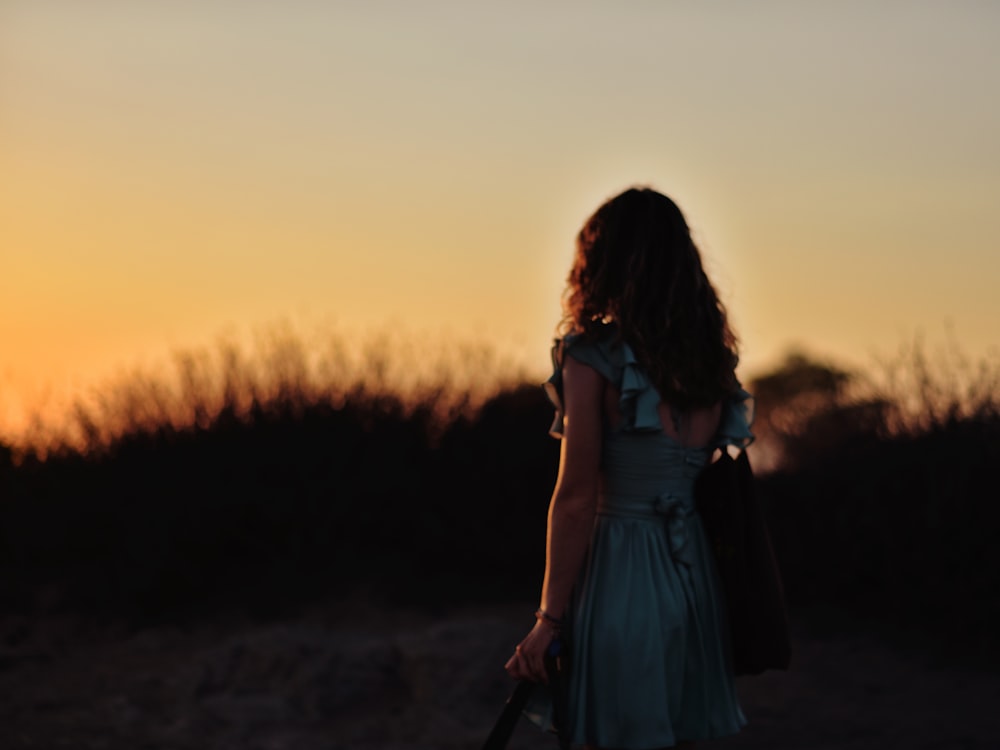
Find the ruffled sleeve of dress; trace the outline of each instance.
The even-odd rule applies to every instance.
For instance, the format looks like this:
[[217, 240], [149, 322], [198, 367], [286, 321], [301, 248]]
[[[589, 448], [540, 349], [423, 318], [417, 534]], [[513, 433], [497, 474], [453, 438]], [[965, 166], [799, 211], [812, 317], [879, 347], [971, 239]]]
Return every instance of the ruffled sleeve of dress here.
[[[659, 412], [660, 395], [640, 366], [631, 347], [618, 337], [614, 324], [607, 324], [603, 332], [596, 337], [586, 338], [581, 334], [571, 334], [555, 341], [551, 351], [553, 372], [543, 386], [548, 397], [555, 409], [554, 419], [548, 433], [557, 438], [563, 438], [565, 417], [563, 391], [562, 370], [567, 355], [593, 368], [614, 385], [619, 392], [619, 407], [623, 420], [619, 430], [626, 432], [661, 432], [662, 428]], [[724, 402], [719, 427], [712, 442], [712, 447], [736, 446], [743, 449], [754, 441], [754, 436], [750, 429], [753, 419], [753, 396], [739, 386]]]
[[713, 447], [723, 447], [731, 445], [741, 448], [746, 448], [755, 438], [750, 428], [754, 418], [754, 401], [752, 395], [740, 386], [724, 401], [719, 428], [713, 441]]
[[624, 431], [661, 431], [661, 425], [658, 413], [659, 395], [639, 365], [630, 346], [618, 338], [613, 324], [608, 324], [603, 334], [593, 339], [584, 338], [581, 334], [572, 334], [556, 341], [552, 349], [553, 375], [543, 384], [547, 395], [556, 410], [555, 417], [549, 431], [550, 435], [559, 439], [563, 436], [564, 416], [562, 370], [567, 355], [593, 368], [616, 387], [620, 394], [619, 403], [623, 421], [620, 429]]
[[616, 384], [620, 392], [619, 406], [623, 419], [623, 423], [620, 429], [627, 432], [659, 432], [663, 429], [657, 407], [662, 399], [644, 371], [639, 365], [632, 349], [627, 343], [621, 342], [615, 349], [616, 361], [619, 365], [620, 379]]
[[607, 345], [603, 342], [588, 341], [580, 334], [571, 334], [555, 341], [551, 351], [553, 371], [551, 376], [543, 385], [546, 394], [555, 409], [554, 419], [548, 433], [553, 437], [562, 439], [564, 433], [565, 412], [564, 407], [562, 370], [567, 354], [579, 361], [592, 367], [606, 377], [612, 374]]
[[562, 361], [565, 339], [557, 339], [552, 347], [551, 356], [553, 367], [553, 372], [549, 379], [542, 384], [546, 395], [555, 410], [554, 418], [549, 430], [549, 434], [557, 439], [561, 439], [563, 435], [563, 428], [565, 415], [562, 394]]

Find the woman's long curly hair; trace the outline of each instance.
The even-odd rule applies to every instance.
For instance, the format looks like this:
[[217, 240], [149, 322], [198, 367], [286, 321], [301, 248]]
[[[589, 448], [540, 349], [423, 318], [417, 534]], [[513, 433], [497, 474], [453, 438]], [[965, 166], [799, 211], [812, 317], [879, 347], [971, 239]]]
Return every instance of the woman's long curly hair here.
[[575, 261], [568, 278], [561, 333], [577, 332], [594, 340], [611, 320], [617, 324], [617, 336], [629, 344], [664, 401], [682, 409], [713, 404], [738, 388], [735, 370], [738, 359], [736, 342], [724, 308], [703, 269], [701, 259], [681, 210], [669, 198], [649, 188], [632, 188], [605, 202], [587, 221], [578, 235]]

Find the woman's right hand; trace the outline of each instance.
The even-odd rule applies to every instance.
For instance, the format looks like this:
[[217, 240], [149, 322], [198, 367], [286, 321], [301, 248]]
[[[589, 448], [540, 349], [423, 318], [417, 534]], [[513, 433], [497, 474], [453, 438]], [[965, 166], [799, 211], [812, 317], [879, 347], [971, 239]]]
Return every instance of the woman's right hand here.
[[532, 629], [515, 649], [515, 653], [508, 661], [505, 666], [506, 671], [512, 678], [547, 684], [548, 678], [544, 661], [545, 655], [557, 632], [554, 627], [543, 619], [539, 618]]

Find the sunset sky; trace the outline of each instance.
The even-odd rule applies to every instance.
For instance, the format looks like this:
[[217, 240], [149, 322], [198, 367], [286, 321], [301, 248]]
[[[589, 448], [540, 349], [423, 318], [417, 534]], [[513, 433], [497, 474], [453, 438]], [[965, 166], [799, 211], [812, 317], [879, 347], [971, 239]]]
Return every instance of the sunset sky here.
[[997, 352], [1000, 305], [1000, 2], [795, 2], [418, 2], [6, 0], [0, 6], [0, 429], [123, 367], [284, 319], [305, 327], [329, 323], [351, 335], [393, 325], [422, 336], [494, 342], [543, 376], [578, 226], [601, 201], [633, 183], [650, 184], [675, 198], [687, 217], [742, 340], [744, 376], [767, 367], [794, 343], [839, 361], [863, 365], [922, 333], [931, 341], [953, 335], [972, 357]]

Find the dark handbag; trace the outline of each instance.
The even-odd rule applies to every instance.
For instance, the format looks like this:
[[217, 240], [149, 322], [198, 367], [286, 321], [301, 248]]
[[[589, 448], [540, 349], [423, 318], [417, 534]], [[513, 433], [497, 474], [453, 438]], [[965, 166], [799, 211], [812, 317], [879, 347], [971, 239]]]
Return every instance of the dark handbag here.
[[736, 675], [757, 674], [768, 669], [788, 669], [791, 656], [791, 644], [782, 584], [764, 516], [756, 497], [753, 474], [746, 452], [742, 450], [735, 459], [723, 450], [721, 457], [702, 471], [695, 484], [696, 505], [713, 550], [724, 594], [732, 643], [733, 670]]
[[[560, 750], [569, 750], [570, 746], [566, 723], [569, 659], [570, 650], [566, 638], [562, 636], [552, 641], [546, 654], [545, 665], [549, 681], [549, 687], [552, 694], [553, 722], [556, 728]], [[536, 686], [533, 682], [519, 681], [508, 700], [483, 746], [483, 750], [505, 750], [516, 724]]]

